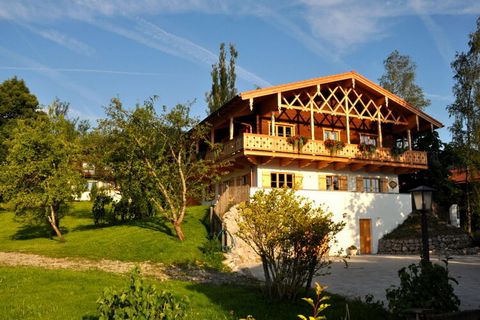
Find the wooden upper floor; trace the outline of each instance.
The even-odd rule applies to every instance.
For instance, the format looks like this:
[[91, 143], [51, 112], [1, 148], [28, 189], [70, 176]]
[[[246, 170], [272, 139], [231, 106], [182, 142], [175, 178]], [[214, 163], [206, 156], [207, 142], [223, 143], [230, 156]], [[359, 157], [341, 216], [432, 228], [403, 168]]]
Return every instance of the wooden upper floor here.
[[324, 168], [375, 171], [388, 171], [398, 173], [414, 171], [427, 168], [427, 156], [425, 151], [412, 150], [412, 139], [418, 133], [442, 127], [442, 124], [425, 113], [416, 109], [403, 100], [355, 72], [325, 77], [245, 92], [241, 93], [203, 121], [212, 124], [211, 141], [222, 143], [221, 156], [227, 158], [242, 159], [254, 164], [262, 164], [275, 161], [282, 165], [288, 165], [295, 161], [301, 167], [312, 166], [320, 169]]

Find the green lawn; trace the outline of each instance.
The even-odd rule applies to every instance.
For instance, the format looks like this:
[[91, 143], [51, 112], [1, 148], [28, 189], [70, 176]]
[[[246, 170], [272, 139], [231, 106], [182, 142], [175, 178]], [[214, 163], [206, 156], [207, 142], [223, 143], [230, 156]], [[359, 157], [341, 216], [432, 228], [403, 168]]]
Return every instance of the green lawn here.
[[[96, 312], [96, 301], [106, 287], [124, 288], [127, 277], [98, 271], [80, 272], [65, 270], [48, 270], [36, 268], [24, 268], [0, 267], [0, 319], [47, 319], [51, 320], [60, 319], [80, 319], [84, 316], [94, 316]], [[282, 302], [278, 303], [265, 301], [258, 288], [227, 285], [220, 286], [174, 281], [158, 282], [149, 280], [154, 282], [158, 288], [169, 290], [178, 296], [187, 296], [190, 302], [189, 319], [236, 319], [251, 314], [255, 316], [257, 320], [268, 319], [297, 319], [296, 315], [300, 313], [307, 314], [309, 310], [306, 303], [300, 300], [294, 304]], [[348, 302], [352, 319], [385, 319], [385, 314], [357, 301]], [[329, 319], [341, 319], [345, 314], [345, 306], [346, 302], [342, 297], [334, 296], [331, 301], [332, 305], [326, 314]]]
[[189, 208], [183, 225], [186, 240], [182, 242], [177, 239], [169, 223], [160, 218], [153, 219], [145, 222], [133, 222], [128, 224], [98, 227], [94, 225], [91, 216], [91, 202], [77, 202], [72, 204], [71, 212], [61, 220], [61, 228], [64, 233], [66, 242], [62, 243], [54, 239], [49, 238], [49, 228], [43, 226], [32, 226], [18, 222], [12, 212], [0, 210], [0, 251], [13, 251], [34, 253], [54, 257], [79, 257], [98, 260], [103, 258], [126, 261], [145, 261], [162, 262], [167, 264], [176, 263], [202, 263], [206, 259], [200, 248], [207, 240], [208, 231], [202, 222], [207, 212], [207, 207], [198, 206]]

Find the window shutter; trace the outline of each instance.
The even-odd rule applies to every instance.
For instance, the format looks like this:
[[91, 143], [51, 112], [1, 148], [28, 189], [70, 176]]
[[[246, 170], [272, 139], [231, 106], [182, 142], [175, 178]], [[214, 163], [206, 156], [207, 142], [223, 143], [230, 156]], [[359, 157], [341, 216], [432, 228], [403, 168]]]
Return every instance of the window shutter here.
[[319, 190], [324, 191], [326, 191], [327, 187], [326, 180], [326, 176], [324, 175], [320, 175], [318, 176], [319, 182]]
[[271, 176], [270, 172], [263, 171], [265, 172], [262, 173], [262, 187], [266, 188], [270, 188], [271, 186]]
[[356, 190], [357, 192], [361, 192], [365, 191], [363, 189], [363, 177], [356, 177]]
[[346, 176], [340, 176], [339, 179], [339, 190], [344, 191], [348, 191], [348, 177]]
[[303, 175], [301, 174], [296, 173], [295, 176], [294, 180], [295, 186], [296, 189], [301, 190], [303, 189]]
[[381, 186], [381, 192], [388, 193], [389, 191], [388, 180], [387, 178], [383, 178], [380, 180]]

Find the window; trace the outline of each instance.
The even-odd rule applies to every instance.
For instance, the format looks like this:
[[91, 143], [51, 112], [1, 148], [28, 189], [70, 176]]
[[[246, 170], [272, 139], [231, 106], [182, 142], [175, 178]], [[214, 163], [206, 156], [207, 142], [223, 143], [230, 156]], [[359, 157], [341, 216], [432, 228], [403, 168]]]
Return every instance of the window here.
[[403, 149], [407, 149], [409, 147], [408, 144], [408, 140], [405, 138], [397, 138], [395, 141], [394, 145], [396, 148]]
[[338, 130], [330, 130], [324, 129], [324, 140], [335, 140], [339, 141], [340, 139], [340, 131]]
[[282, 123], [275, 123], [275, 131], [273, 135], [283, 137], [287, 137], [294, 136], [295, 134], [295, 129], [294, 125], [290, 124]]
[[380, 192], [380, 180], [379, 178], [375, 178], [367, 177], [368, 178], [363, 178], [363, 191], [366, 192], [373, 192], [377, 193]]
[[337, 176], [326, 176], [326, 190], [332, 191], [337, 190], [339, 190], [339, 177]]
[[293, 188], [293, 180], [294, 182], [293, 174], [289, 173], [271, 173], [271, 187], [274, 188], [280, 188], [284, 187]]
[[377, 137], [373, 135], [361, 134], [360, 135], [360, 143], [363, 143], [367, 145], [372, 145], [377, 146]]

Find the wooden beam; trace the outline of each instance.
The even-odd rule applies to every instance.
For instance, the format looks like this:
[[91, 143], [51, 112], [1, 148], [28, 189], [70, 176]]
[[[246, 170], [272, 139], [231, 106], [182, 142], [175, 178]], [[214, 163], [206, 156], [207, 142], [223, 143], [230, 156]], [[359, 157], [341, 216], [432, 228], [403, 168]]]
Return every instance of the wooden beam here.
[[[347, 143], [349, 144], [351, 143], [350, 138], [350, 129], [349, 112], [350, 114], [349, 105], [349, 98], [345, 99], [346, 107], [345, 113], [346, 115], [346, 123], [347, 139]], [[356, 86], [354, 81], [356, 80], [352, 79], [353, 83], [353, 88]]]
[[250, 111], [254, 110], [253, 109], [253, 98], [251, 98], [249, 99], [249, 103]]
[[410, 152], [412, 149], [412, 143], [411, 134], [411, 130], [409, 129], [407, 131], [408, 145]]
[[355, 163], [350, 165], [350, 170], [353, 171], [357, 171], [363, 168], [368, 164], [364, 163]]
[[256, 116], [256, 132], [254, 133], [259, 134], [260, 134], [260, 118], [258, 114]]
[[233, 117], [230, 117], [229, 130], [229, 136], [230, 134], [229, 139], [232, 140], [233, 140], [234, 132], [234, 124]]
[[327, 167], [331, 164], [331, 162], [325, 161], [319, 161], [317, 164], [317, 169], [323, 169]]
[[210, 141], [213, 145], [215, 142], [215, 134], [213, 126], [211, 129], [210, 136]]
[[338, 162], [334, 164], [334, 170], [340, 170], [344, 168], [348, 165], [348, 162]]
[[280, 161], [280, 165], [283, 166], [287, 166], [291, 164], [293, 162], [294, 158], [281, 158]]
[[276, 157], [272, 156], [270, 157], [261, 157], [261, 160], [259, 164], [262, 165], [268, 164]]
[[272, 110], [271, 119], [271, 135], [274, 136], [275, 136], [276, 132], [275, 127], [275, 116], [273, 111]]
[[379, 143], [379, 147], [381, 148], [383, 147], [383, 143], [382, 128], [381, 124], [380, 111], [378, 114], [378, 131]]
[[247, 161], [254, 165], [259, 165], [259, 162], [257, 157], [252, 155], [246, 155], [246, 159], [249, 160]]
[[416, 122], [417, 132], [421, 131], [420, 130], [419, 117], [420, 116], [416, 115]]
[[310, 101], [310, 115], [311, 135], [311, 139], [314, 140], [315, 140], [315, 136], [314, 132], [315, 126], [314, 114], [313, 107], [313, 101]]
[[367, 165], [365, 169], [366, 172], [376, 172], [380, 171], [380, 167], [377, 165]]
[[308, 159], [303, 159], [299, 160], [299, 167], [302, 168], [309, 166], [313, 161], [314, 160]]

